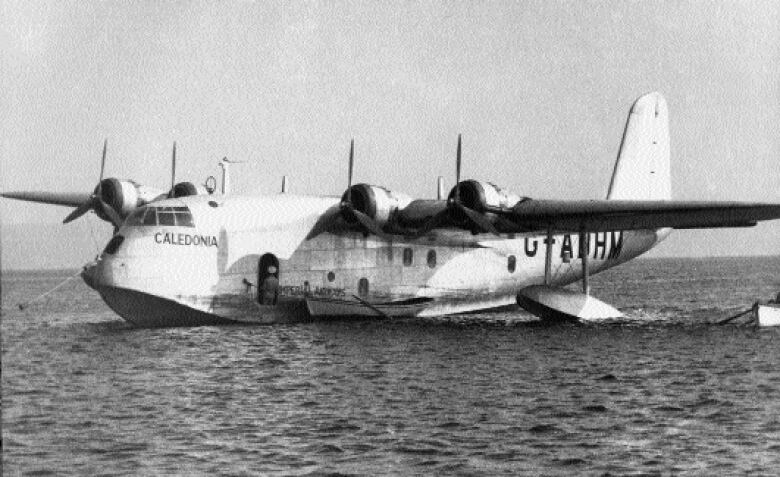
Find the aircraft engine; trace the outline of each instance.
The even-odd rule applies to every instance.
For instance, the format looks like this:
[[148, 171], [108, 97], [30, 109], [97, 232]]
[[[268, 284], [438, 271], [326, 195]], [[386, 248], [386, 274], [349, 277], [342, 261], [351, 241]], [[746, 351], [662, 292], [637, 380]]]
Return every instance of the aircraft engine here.
[[[123, 219], [133, 211], [138, 206], [139, 200], [137, 185], [129, 181], [112, 178], [108, 178], [102, 180], [100, 185], [94, 190], [97, 195], [99, 191], [102, 200], [113, 209]], [[99, 208], [95, 211], [101, 219], [109, 221], [110, 220]]]
[[[461, 181], [459, 195], [461, 204], [468, 208], [481, 213], [500, 210], [505, 210], [509, 209], [519, 202], [522, 198], [515, 194], [488, 182], [473, 180]], [[449, 197], [450, 201], [454, 198], [456, 189], [454, 188], [450, 192]]]
[[[347, 203], [350, 199], [353, 208], [369, 217], [381, 227], [392, 221], [395, 214], [399, 209], [403, 209], [411, 202], [411, 198], [402, 194], [395, 193], [384, 188], [367, 184], [356, 184], [349, 189], [342, 197], [342, 202]], [[351, 213], [345, 213], [344, 218], [350, 223], [356, 223], [357, 219]], [[351, 199], [349, 196], [351, 191]]]
[[173, 189], [173, 197], [179, 197], [199, 195], [204, 195], [209, 194], [205, 187], [197, 185], [191, 182], [180, 182], [175, 185]]
[[[95, 194], [100, 193], [102, 201], [108, 205], [123, 219], [133, 212], [136, 208], [159, 198], [165, 192], [158, 189], [141, 185], [133, 181], [113, 178], [102, 179], [100, 186], [95, 188]], [[111, 220], [102, 210], [100, 207], [96, 207], [95, 212], [101, 219], [110, 222]]]

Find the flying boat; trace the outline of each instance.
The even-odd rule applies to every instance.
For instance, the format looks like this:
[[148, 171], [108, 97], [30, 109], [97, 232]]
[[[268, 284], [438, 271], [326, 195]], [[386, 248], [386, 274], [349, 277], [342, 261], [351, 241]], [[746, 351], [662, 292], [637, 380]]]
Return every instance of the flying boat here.
[[[484, 180], [461, 180], [461, 137], [456, 141], [456, 184], [446, 195], [440, 178], [437, 199], [415, 199], [384, 187], [365, 183], [353, 184], [354, 142], [350, 143], [347, 188], [341, 197], [292, 194], [284, 184], [282, 193], [262, 196], [232, 195], [229, 186], [229, 160], [222, 160], [222, 191], [218, 193], [213, 177], [203, 185], [175, 181], [176, 147], [174, 142], [170, 190], [153, 189], [129, 180], [103, 177], [107, 146], [104, 142], [99, 182], [92, 193], [6, 192], [3, 197], [76, 208], [63, 221], [70, 222], [90, 211], [113, 225], [115, 233], [96, 260], [84, 266], [81, 276], [121, 318], [140, 327], [192, 326], [237, 323], [274, 323], [345, 316], [392, 317], [430, 317], [518, 305], [544, 320], [585, 320], [621, 317], [620, 311], [590, 295], [589, 277], [639, 256], [663, 241], [675, 229], [755, 226], [760, 221], [780, 218], [780, 204], [671, 200], [669, 121], [667, 104], [659, 92], [641, 96], [631, 107], [606, 198], [598, 200], [552, 200], [523, 197]], [[582, 286], [565, 288], [579, 281]]]

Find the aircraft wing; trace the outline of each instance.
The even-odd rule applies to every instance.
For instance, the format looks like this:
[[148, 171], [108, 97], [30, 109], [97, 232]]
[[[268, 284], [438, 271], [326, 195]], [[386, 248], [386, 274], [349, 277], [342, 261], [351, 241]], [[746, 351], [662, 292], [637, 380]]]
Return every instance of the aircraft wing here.
[[49, 204], [76, 207], [80, 206], [89, 200], [92, 194], [87, 193], [61, 193], [33, 191], [20, 191], [18, 192], [11, 192], [1, 193], [0, 196], [19, 200]]
[[559, 232], [576, 232], [581, 230], [596, 231], [650, 229], [669, 227], [679, 229], [734, 227], [743, 227], [754, 226], [759, 221], [776, 219], [780, 218], [780, 204], [732, 202], [684, 201], [587, 200], [579, 201], [555, 200], [535, 200], [529, 199], [518, 203], [508, 211], [497, 213], [502, 219], [503, 228], [510, 228], [517, 232], [545, 231], [549, 228]]

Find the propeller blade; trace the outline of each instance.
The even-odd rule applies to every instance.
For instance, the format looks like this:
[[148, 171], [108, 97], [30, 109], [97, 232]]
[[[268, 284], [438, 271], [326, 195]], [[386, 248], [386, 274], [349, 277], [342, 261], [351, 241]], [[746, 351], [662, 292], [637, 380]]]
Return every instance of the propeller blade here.
[[64, 224], [68, 223], [80, 217], [86, 213], [93, 208], [94, 200], [92, 197], [80, 205], [66, 217], [63, 221]]
[[343, 212], [343, 208], [337, 204], [330, 208], [323, 214], [319, 218], [308, 234], [306, 240], [311, 239], [328, 230], [336, 222]]
[[492, 223], [482, 214], [467, 207], [466, 207], [459, 203], [455, 203], [456, 207], [462, 212], [475, 224], [484, 231], [493, 233], [495, 235], [500, 235], [498, 231]]
[[101, 166], [99, 180], [97, 190], [97, 195], [102, 197], [102, 182], [104, 175], [105, 164], [107, 148], [107, 137], [104, 141], [104, 145], [102, 153]]
[[174, 196], [175, 181], [176, 159], [176, 143], [174, 140], [172, 154], [171, 177], [171, 187], [169, 193], [169, 198]]
[[89, 211], [95, 209], [97, 201], [102, 201], [102, 183], [104, 175], [107, 150], [107, 139], [104, 139], [104, 144], [101, 157], [100, 175], [98, 185], [95, 191], [90, 195], [89, 199], [82, 203], [63, 220], [64, 225], [80, 217]]
[[459, 204], [460, 200], [460, 188], [461, 166], [461, 134], [459, 134], [458, 137], [456, 159], [456, 184], [455, 188], [454, 201]]
[[463, 205], [460, 201], [460, 183], [462, 160], [462, 138], [460, 133], [458, 137], [456, 155], [456, 183], [452, 200], [448, 202], [447, 208], [438, 213], [432, 217], [418, 229], [414, 232], [413, 237], [419, 237], [426, 234], [433, 229], [447, 222], [448, 217], [452, 217], [450, 214], [456, 209], [461, 212], [475, 225], [482, 231], [500, 235], [493, 223], [484, 215]]
[[360, 223], [364, 227], [370, 232], [375, 235], [381, 238], [389, 239], [389, 236], [383, 231], [379, 227], [377, 223], [365, 214], [350, 207], [349, 206], [349, 210]]
[[99, 206], [104, 214], [109, 218], [113, 225], [118, 228], [122, 225], [122, 220], [115, 210], [110, 206], [104, 202], [99, 196], [96, 200], [96, 206]]
[[352, 204], [351, 197], [351, 188], [353, 173], [354, 149], [354, 139], [352, 139], [350, 145], [349, 161], [348, 180], [347, 199], [347, 203]]

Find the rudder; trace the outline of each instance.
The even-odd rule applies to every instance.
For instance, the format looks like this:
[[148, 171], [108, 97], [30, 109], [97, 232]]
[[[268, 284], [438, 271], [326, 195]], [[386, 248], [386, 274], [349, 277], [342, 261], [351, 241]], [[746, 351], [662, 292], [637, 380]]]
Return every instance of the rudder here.
[[668, 111], [666, 101], [660, 93], [652, 92], [642, 96], [635, 101], [629, 114], [607, 196], [611, 200], [671, 200], [670, 153]]

